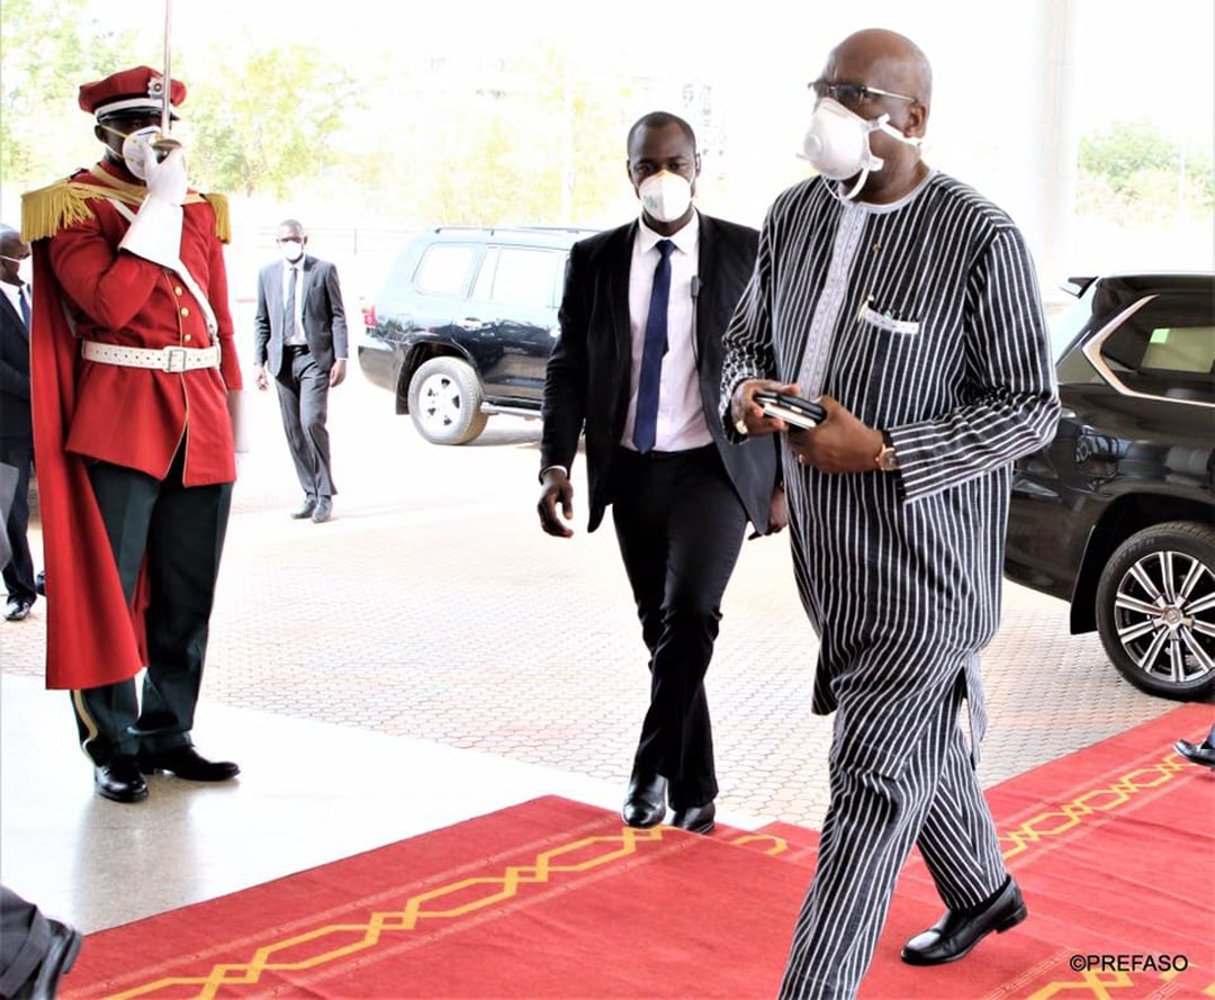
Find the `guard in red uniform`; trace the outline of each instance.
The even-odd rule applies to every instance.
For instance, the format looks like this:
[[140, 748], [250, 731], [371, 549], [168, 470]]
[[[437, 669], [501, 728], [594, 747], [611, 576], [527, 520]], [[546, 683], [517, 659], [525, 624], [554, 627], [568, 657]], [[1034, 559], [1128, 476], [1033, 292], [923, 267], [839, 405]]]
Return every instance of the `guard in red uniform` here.
[[[211, 609], [236, 470], [228, 394], [241, 387], [221, 244], [229, 235], [225, 200], [188, 190], [182, 149], [165, 152], [158, 140], [165, 85], [173, 111], [185, 100], [186, 87], [140, 66], [80, 87], [79, 107], [96, 117], [95, 134], [107, 149], [96, 166], [23, 197], [22, 232], [34, 249], [35, 289], [31, 343], [34, 424], [47, 582], [47, 687], [70, 690], [83, 749], [94, 764], [97, 793], [118, 802], [138, 802], [149, 794], [143, 775], [162, 769], [190, 781], [223, 781], [240, 772], [235, 763], [207, 761], [194, 750], [190, 733], [202, 675]], [[134, 676], [146, 666], [140, 700]]]

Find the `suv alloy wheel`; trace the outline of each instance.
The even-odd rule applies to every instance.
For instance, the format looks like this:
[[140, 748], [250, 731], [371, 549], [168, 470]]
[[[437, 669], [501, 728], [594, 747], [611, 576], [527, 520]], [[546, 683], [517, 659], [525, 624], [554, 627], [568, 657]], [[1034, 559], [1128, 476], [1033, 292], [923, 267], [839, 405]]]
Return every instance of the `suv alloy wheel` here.
[[1102, 642], [1115, 667], [1134, 685], [1151, 694], [1177, 700], [1201, 699], [1215, 693], [1215, 528], [1194, 522], [1175, 521], [1151, 526], [1131, 536], [1115, 552], [1102, 573], [1097, 592], [1097, 624]]

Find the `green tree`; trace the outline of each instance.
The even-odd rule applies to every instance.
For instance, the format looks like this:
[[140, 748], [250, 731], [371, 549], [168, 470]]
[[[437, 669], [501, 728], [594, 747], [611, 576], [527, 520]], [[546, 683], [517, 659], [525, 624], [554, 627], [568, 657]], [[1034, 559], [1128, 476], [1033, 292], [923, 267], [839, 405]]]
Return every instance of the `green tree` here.
[[0, 22], [0, 176], [5, 182], [24, 187], [43, 184], [95, 159], [97, 148], [89, 123], [77, 106], [77, 93], [81, 83], [98, 79], [129, 64], [133, 35], [128, 31], [113, 31], [88, 14], [86, 0], [4, 0]]
[[345, 158], [340, 145], [332, 141], [342, 128], [342, 115], [360, 103], [356, 83], [346, 70], [312, 46], [292, 45], [260, 48], [250, 53], [213, 53], [207, 63], [208, 77], [193, 91], [190, 125], [194, 138], [190, 152], [192, 173], [203, 186], [250, 195], [263, 192], [286, 198], [295, 182], [314, 178]]
[[1081, 213], [1103, 215], [1129, 223], [1151, 222], [1163, 217], [1208, 218], [1215, 204], [1215, 164], [1210, 153], [1171, 139], [1149, 122], [1122, 122], [1098, 133], [1092, 133], [1080, 138], [1077, 206]]

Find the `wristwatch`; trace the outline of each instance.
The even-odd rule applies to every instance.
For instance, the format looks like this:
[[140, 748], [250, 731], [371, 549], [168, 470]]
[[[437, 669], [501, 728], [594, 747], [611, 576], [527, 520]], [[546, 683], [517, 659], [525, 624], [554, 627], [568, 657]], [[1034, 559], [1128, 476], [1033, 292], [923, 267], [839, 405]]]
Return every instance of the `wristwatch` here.
[[885, 431], [881, 431], [883, 447], [875, 457], [875, 464], [878, 470], [885, 472], [896, 471], [899, 467], [895, 448], [889, 434]]

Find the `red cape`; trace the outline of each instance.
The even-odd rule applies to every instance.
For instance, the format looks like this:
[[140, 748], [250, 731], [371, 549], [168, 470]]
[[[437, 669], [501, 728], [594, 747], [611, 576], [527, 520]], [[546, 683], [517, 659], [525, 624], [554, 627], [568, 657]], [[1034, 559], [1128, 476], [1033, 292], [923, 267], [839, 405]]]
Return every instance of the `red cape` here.
[[136, 675], [146, 662], [143, 616], [146, 574], [142, 574], [134, 609], [127, 604], [106, 530], [82, 458], [64, 451], [75, 406], [79, 344], [66, 321], [61, 290], [50, 266], [47, 239], [33, 243], [35, 281], [31, 337], [31, 392], [38, 491], [41, 515], [47, 598], [47, 644], [46, 687], [53, 689], [83, 689], [123, 681]]

